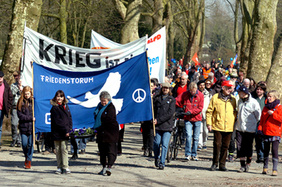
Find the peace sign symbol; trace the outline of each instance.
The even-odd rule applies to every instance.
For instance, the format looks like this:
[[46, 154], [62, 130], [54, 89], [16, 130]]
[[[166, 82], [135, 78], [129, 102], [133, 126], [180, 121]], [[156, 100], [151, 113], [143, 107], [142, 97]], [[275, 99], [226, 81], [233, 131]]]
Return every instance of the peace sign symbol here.
[[144, 101], [146, 97], [146, 92], [142, 89], [138, 88], [140, 89], [136, 89], [133, 93], [132, 96], [133, 100], [137, 103], [140, 103]]

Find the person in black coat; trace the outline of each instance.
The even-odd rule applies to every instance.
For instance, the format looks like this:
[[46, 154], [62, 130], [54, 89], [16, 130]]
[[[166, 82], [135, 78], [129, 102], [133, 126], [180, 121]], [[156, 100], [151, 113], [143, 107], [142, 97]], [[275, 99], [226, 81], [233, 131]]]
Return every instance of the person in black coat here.
[[68, 104], [67, 106], [68, 101], [65, 96], [64, 92], [62, 90], [58, 90], [52, 100], [50, 100], [52, 107], [50, 111], [51, 115], [51, 131], [55, 145], [57, 162], [57, 171], [54, 173], [61, 174], [59, 173], [65, 174], [70, 173], [68, 161], [68, 153], [67, 146], [69, 138], [69, 133], [72, 129], [72, 118]]
[[13, 97], [9, 84], [5, 81], [4, 76], [4, 74], [1, 70], [0, 73], [0, 94], [2, 94], [2, 101], [0, 103], [0, 109], [1, 107], [0, 114], [0, 150], [1, 148], [1, 144], [2, 128], [4, 116], [9, 117], [8, 115], [10, 110], [12, 106]]
[[[154, 139], [154, 146], [155, 166], [157, 167], [161, 170], [163, 170], [165, 166], [165, 161], [167, 153], [168, 147], [173, 125], [173, 117], [175, 110], [175, 106], [176, 102], [172, 95], [172, 94], [169, 88], [170, 88], [170, 84], [168, 83], [163, 83], [162, 86], [160, 94], [154, 98], [154, 114], [155, 116], [154, 123], [156, 131], [156, 135]], [[160, 154], [160, 144], [162, 144], [162, 151], [160, 156]]]
[[109, 93], [106, 91], [102, 91], [99, 97], [100, 97], [100, 102], [96, 108], [94, 112], [94, 116], [95, 122], [94, 127], [97, 131], [97, 139], [98, 147], [100, 154], [100, 162], [103, 167], [103, 169], [97, 174], [103, 175], [107, 174], [109, 177], [111, 174], [111, 168], [115, 161], [117, 156], [117, 151], [118, 147], [117, 147], [119, 136], [119, 126], [117, 121], [116, 120], [116, 110], [114, 106], [111, 101], [111, 97]]
[[28, 86], [24, 87], [20, 97], [17, 104], [17, 113], [19, 120], [19, 128], [21, 136], [22, 142], [22, 147], [25, 157], [25, 162], [24, 166], [26, 170], [31, 168], [31, 164], [33, 153], [33, 121], [35, 121], [35, 119], [33, 116], [33, 111], [32, 104], [33, 100], [32, 96], [32, 92], [31, 87]]

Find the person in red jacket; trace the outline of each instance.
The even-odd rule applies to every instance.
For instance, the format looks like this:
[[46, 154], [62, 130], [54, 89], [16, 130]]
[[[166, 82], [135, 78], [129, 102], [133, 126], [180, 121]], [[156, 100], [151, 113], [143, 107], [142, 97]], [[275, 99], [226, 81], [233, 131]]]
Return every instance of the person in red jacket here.
[[[188, 160], [192, 159], [193, 160], [197, 161], [197, 151], [200, 132], [202, 118], [202, 114], [201, 113], [203, 109], [204, 101], [204, 95], [198, 90], [197, 85], [195, 82], [191, 82], [189, 86], [189, 91], [184, 92], [180, 95], [176, 97], [176, 106], [182, 108], [184, 108], [185, 115], [184, 116], [185, 124], [186, 138], [185, 155], [185, 159]], [[193, 131], [193, 135], [192, 137], [192, 133]], [[193, 137], [193, 142], [192, 140]]]
[[278, 152], [279, 144], [281, 140], [281, 136], [282, 110], [282, 106], [280, 105], [280, 101], [279, 99], [280, 97], [278, 92], [274, 90], [268, 92], [267, 98], [267, 102], [262, 112], [260, 123], [258, 127], [258, 134], [262, 136], [264, 143], [264, 165], [262, 174], [267, 174], [268, 168], [268, 164], [270, 148], [270, 144], [272, 144], [272, 151], [273, 171], [272, 175], [277, 176], [278, 155]]

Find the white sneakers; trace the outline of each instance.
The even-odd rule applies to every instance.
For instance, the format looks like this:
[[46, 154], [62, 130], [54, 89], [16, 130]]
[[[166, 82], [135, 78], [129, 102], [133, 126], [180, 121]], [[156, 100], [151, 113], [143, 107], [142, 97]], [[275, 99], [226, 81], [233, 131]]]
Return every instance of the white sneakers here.
[[184, 158], [186, 159], [184, 160], [189, 161], [191, 160], [198, 161], [198, 158], [195, 156], [192, 157], [188, 156]]
[[67, 174], [70, 174], [71, 172], [69, 168], [66, 169]]
[[185, 159], [186, 161], [190, 161], [191, 157], [190, 159], [190, 156], [189, 156], [185, 157]]
[[54, 172], [57, 174], [61, 174], [62, 173], [62, 169], [60, 168], [59, 168]]
[[[54, 172], [57, 174], [62, 174], [62, 170], [63, 169], [59, 168]], [[67, 174], [70, 174], [71, 172], [69, 168], [66, 169]]]

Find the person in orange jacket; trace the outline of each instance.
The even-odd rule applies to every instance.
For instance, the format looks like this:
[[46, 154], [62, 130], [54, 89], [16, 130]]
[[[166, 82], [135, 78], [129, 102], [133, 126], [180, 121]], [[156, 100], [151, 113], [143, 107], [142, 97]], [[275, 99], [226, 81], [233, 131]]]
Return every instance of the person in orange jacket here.
[[268, 92], [267, 98], [267, 102], [262, 112], [260, 123], [258, 127], [258, 134], [261, 135], [264, 142], [264, 165], [262, 174], [267, 174], [268, 168], [268, 164], [270, 148], [270, 144], [272, 144], [272, 152], [273, 170], [272, 174], [273, 176], [277, 176], [278, 155], [278, 152], [279, 144], [281, 140], [281, 136], [282, 128], [281, 130], [282, 116], [282, 107], [280, 104], [280, 99], [279, 101], [280, 96], [278, 92], [274, 90]]

